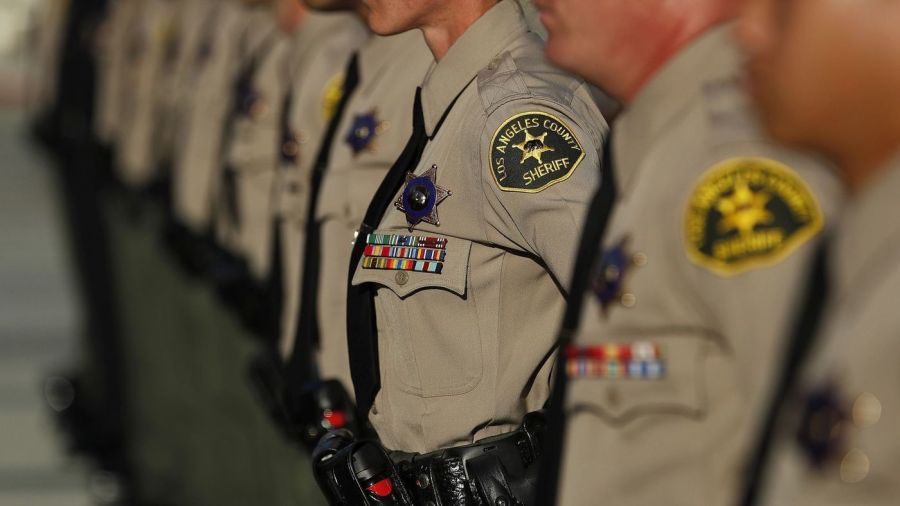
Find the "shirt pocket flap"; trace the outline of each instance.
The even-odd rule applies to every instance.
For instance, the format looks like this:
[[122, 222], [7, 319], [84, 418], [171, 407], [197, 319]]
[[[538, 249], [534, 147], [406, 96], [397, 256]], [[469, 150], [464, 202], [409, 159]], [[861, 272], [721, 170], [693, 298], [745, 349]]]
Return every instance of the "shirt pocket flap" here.
[[422, 288], [440, 288], [448, 290], [462, 297], [466, 296], [466, 288], [471, 242], [463, 239], [420, 234], [401, 234], [378, 231], [365, 238], [357, 239], [367, 241], [366, 253], [358, 264], [351, 284], [375, 283], [391, 290], [398, 296], [403, 298]]

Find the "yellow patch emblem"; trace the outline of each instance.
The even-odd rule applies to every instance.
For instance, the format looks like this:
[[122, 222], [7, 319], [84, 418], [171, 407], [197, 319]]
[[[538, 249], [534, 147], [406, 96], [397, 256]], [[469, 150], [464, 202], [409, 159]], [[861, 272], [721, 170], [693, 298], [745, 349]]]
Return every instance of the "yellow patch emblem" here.
[[329, 122], [334, 115], [343, 95], [343, 91], [344, 77], [343, 73], [338, 73], [328, 80], [325, 86], [322, 97], [322, 116], [325, 122]]
[[721, 162], [707, 171], [695, 188], [687, 204], [685, 219], [685, 245], [689, 258], [695, 263], [723, 276], [732, 276], [751, 268], [774, 264], [782, 260], [821, 229], [823, 225], [823, 217], [814, 196], [804, 182], [787, 166], [771, 159], [761, 158], [735, 158]]

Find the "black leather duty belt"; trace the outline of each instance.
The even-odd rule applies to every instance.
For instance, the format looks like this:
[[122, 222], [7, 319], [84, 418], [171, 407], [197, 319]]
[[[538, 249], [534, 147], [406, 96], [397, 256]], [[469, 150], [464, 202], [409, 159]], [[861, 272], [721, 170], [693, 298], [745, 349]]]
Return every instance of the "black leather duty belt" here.
[[395, 453], [391, 455], [408, 491], [417, 504], [425, 506], [488, 506], [531, 506], [535, 493], [538, 465], [546, 423], [542, 412], [527, 414], [521, 427], [513, 432], [485, 439], [467, 446], [444, 449], [424, 455], [414, 455]]

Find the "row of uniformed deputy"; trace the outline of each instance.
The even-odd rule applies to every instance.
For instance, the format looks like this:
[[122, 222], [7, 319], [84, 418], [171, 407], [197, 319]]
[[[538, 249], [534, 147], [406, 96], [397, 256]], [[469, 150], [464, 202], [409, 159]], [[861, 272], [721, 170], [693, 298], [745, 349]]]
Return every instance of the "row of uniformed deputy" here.
[[[124, 310], [124, 335], [131, 410], [129, 456], [135, 502], [187, 504], [250, 504], [259, 502], [287, 504], [316, 499], [308, 481], [294, 479], [305, 470], [302, 456], [286, 444], [259, 406], [245, 378], [246, 363], [260, 349], [237, 314], [219, 301], [208, 283], [199, 283], [195, 270], [179, 270], [199, 259], [217, 288], [232, 285], [236, 276], [231, 256], [245, 255], [242, 231], [234, 227], [224, 209], [244, 193], [246, 179], [239, 171], [252, 162], [265, 177], [275, 177], [278, 137], [271, 134], [280, 127], [279, 103], [293, 84], [288, 72], [302, 60], [289, 58], [288, 48], [319, 23], [294, 7], [273, 17], [275, 5], [229, 2], [122, 2], [115, 7], [136, 9], [129, 26], [109, 32], [123, 34], [126, 53], [120, 67], [108, 67], [109, 74], [126, 76], [141, 73], [141, 87], [132, 87], [119, 76], [112, 116], [117, 122], [113, 150], [125, 154], [130, 146], [145, 146], [128, 158], [144, 169], [140, 178], [124, 178], [134, 196], [150, 183], [171, 187], [171, 207], [167, 199], [154, 206], [138, 195], [130, 199], [141, 203], [141, 222], [120, 222], [117, 208], [108, 213], [120, 234], [114, 243]], [[162, 8], [179, 9], [178, 24], [154, 29], [155, 11]], [[164, 233], [177, 256], [160, 247]], [[132, 132], [146, 132], [139, 142], [126, 142]], [[247, 268], [239, 277], [249, 278], [258, 271]], [[203, 244], [217, 240], [217, 247], [208, 251]], [[223, 178], [232, 176], [229, 195]], [[120, 47], [117, 41], [109, 41], [109, 49]], [[253, 256], [242, 263], [258, 265]], [[246, 221], [253, 220], [252, 207]]]
[[[247, 479], [236, 474], [248, 464], [234, 435], [228, 449], [241, 464], [226, 472], [223, 459], [208, 451], [228, 432], [247, 423], [229, 423], [246, 405], [240, 373], [246, 345], [233, 338], [251, 334], [231, 315], [225, 315], [207, 288], [196, 283], [197, 264], [210, 263], [215, 287], [230, 286], [236, 273], [252, 282], [236, 285], [245, 290], [266, 281], [280, 263], [268, 260], [274, 243], [268, 239], [273, 214], [283, 235], [285, 308], [280, 334], [284, 354], [290, 352], [295, 333], [291, 324], [301, 303], [295, 302], [302, 252], [311, 174], [321, 148], [318, 144], [343, 86], [334, 69], [342, 67], [347, 53], [361, 42], [351, 20], [318, 20], [315, 15], [302, 16], [296, 44], [285, 59], [285, 41], [263, 7], [225, 2], [122, 1], [112, 5], [100, 39], [101, 78], [96, 129], [98, 142], [113, 151], [117, 176], [127, 191], [112, 195], [109, 206], [116, 269], [123, 306], [124, 359], [129, 365], [132, 459], [138, 499], [181, 502], [242, 501], [259, 475]], [[393, 37], [372, 37], [358, 52], [359, 85], [338, 123], [322, 188], [323, 204], [313, 209], [312, 220], [319, 221], [323, 293], [331, 288], [342, 302], [346, 269], [350, 238], [371, 193], [408, 138], [414, 90], [433, 59], [416, 33]], [[329, 305], [320, 304], [322, 335], [319, 343], [321, 376], [349, 379], [345, 347], [345, 330]], [[163, 230], [188, 274], [174, 270], [163, 259], [157, 240]], [[144, 188], [171, 186], [171, 210], [146, 202]], [[515, 30], [524, 33], [519, 10], [504, 3], [505, 16], [517, 22]], [[228, 486], [219, 488], [204, 480], [217, 474]], [[218, 243], [210, 252], [202, 247], [209, 239]], [[183, 424], [165, 423], [176, 412]], [[294, 86], [286, 86], [295, 73], [303, 73]], [[574, 153], [572, 170], [584, 156]]]
[[[538, 2], [550, 34], [550, 60], [584, 76], [624, 103], [601, 177], [600, 150], [607, 124], [589, 87], [542, 62], [540, 43], [527, 33], [521, 11], [509, 2], [423, 3], [368, 1], [370, 26], [382, 34], [422, 28], [425, 45], [418, 33], [368, 38], [356, 54], [356, 84], [344, 105], [325, 157], [315, 140], [328, 124], [310, 125], [311, 112], [276, 125], [272, 112], [288, 105], [284, 73], [263, 84], [263, 70], [253, 71], [247, 104], [227, 131], [247, 133], [226, 142], [226, 159], [201, 158], [209, 169], [198, 189], [181, 184], [181, 207], [199, 209], [198, 233], [206, 229], [216, 207], [230, 251], [246, 258], [257, 283], [271, 275], [271, 215], [280, 218], [284, 299], [279, 336], [283, 355], [297, 354], [297, 341], [318, 351], [317, 376], [354, 384], [361, 411], [387, 449], [427, 454], [449, 447], [475, 445], [482, 437], [516, 433], [524, 415], [547, 402], [556, 334], [561, 319], [564, 348], [557, 363], [557, 410], [566, 437], [562, 455], [560, 499], [565, 504], [593, 504], [599, 496], [632, 505], [662, 500], [688, 504], [723, 504], [738, 500], [748, 462], [785, 354], [784, 341], [815, 245], [839, 207], [840, 187], [827, 162], [775, 146], [760, 131], [740, 83], [740, 54], [728, 37], [738, 1], [709, 0], [687, 7], [566, 0]], [[470, 492], [491, 499], [533, 500], [510, 473], [508, 487]], [[228, 191], [214, 191], [227, 161], [240, 176], [229, 204]], [[362, 220], [350, 274], [349, 320], [343, 318], [352, 234]], [[240, 140], [263, 138], [258, 157], [240, 155]], [[366, 10], [357, 2], [318, 2], [320, 7]], [[578, 237], [590, 196], [596, 192], [580, 249]], [[318, 89], [326, 99], [329, 86], [301, 85], [314, 104]], [[196, 125], [210, 119], [206, 109], [193, 105]], [[177, 177], [197, 177], [193, 164], [175, 170]], [[228, 94], [230, 78], [211, 80]], [[411, 484], [398, 458], [399, 483]], [[123, 129], [131, 139], [147, 129]], [[441, 492], [424, 485], [415, 495]], [[553, 485], [552, 458], [544, 470]], [[480, 483], [473, 466], [467, 478]]]
[[[113, 12], [107, 34], [108, 63], [99, 129], [103, 140], [113, 144], [120, 179], [133, 189], [171, 178], [174, 229], [160, 223], [164, 216], [141, 219], [151, 222], [139, 237], [121, 236], [122, 290], [135, 300], [125, 305], [139, 308], [129, 318], [130, 347], [145, 365], [136, 369], [136, 377], [155, 378], [154, 369], [170, 354], [170, 366], [182, 363], [165, 381], [147, 381], [144, 387], [158, 392], [134, 391], [145, 400], [157, 395], [162, 409], [142, 408], [141, 425], [149, 430], [186, 405], [168, 393], [191, 372], [190, 364], [203, 361], [198, 389], [182, 389], [183, 400], [219, 393], [232, 401], [226, 378], [234, 369], [207, 362], [211, 344], [206, 334], [245, 333], [229, 319], [213, 325], [221, 311], [201, 294], [190, 294], [195, 283], [161, 271], [167, 268], [153, 263], [158, 251], [145, 241], [164, 225], [185, 265], [197, 264], [198, 239], [213, 239], [214, 279], [219, 287], [229, 284], [235, 271], [248, 270], [252, 282], [236, 286], [246, 290], [265, 281], [282, 264], [268, 260], [274, 243], [268, 239], [273, 214], [283, 247], [285, 309], [279, 334], [283, 353], [290, 353], [295, 339], [310, 339], [303, 330], [305, 281], [297, 275], [308, 270], [304, 234], [316, 222], [317, 263], [312, 272], [320, 275], [313, 306], [321, 360], [315, 363], [321, 377], [337, 377], [349, 386], [345, 330], [341, 317], [350, 240], [369, 197], [408, 139], [414, 92], [434, 59], [417, 33], [370, 39], [356, 52], [357, 79], [360, 81], [342, 110], [331, 146], [317, 146], [317, 136], [328, 130], [328, 104], [320, 112], [309, 104], [334, 97], [334, 87], [348, 89], [326, 71], [309, 69], [292, 93], [287, 93], [290, 72], [300, 72], [279, 62], [284, 44], [257, 7], [248, 10], [232, 3], [190, 4], [198, 15], [175, 23], [176, 4], [122, 1]], [[400, 431], [391, 439], [386, 425], [379, 429], [392, 449], [428, 451], [514, 428], [526, 410], [534, 410], [546, 399], [555, 319], [540, 317], [550, 307], [558, 313], [568, 275], [571, 245], [597, 174], [599, 150], [605, 123], [585, 86], [549, 67], [540, 58], [541, 44], [528, 33], [520, 7], [506, 1], [493, 8], [491, 1], [469, 12], [473, 26], [459, 45], [444, 40], [449, 60], [433, 69], [422, 92], [429, 133], [435, 135], [437, 121], [460, 93], [460, 103], [447, 118], [455, 122], [482, 121], [483, 132], [452, 125], [434, 146], [444, 145], [438, 184], [451, 186], [440, 205], [449, 216], [443, 225], [459, 228], [444, 248], [458, 257], [440, 258], [449, 266], [441, 279], [452, 277], [462, 293], [453, 295], [473, 316], [464, 318], [485, 331], [454, 344], [448, 327], [444, 339], [470, 366], [464, 382], [481, 384], [475, 392], [483, 409], [461, 424], [441, 414], [444, 437], [435, 431], [431, 442]], [[528, 305], [504, 295], [513, 327], [502, 327], [491, 337], [497, 314], [484, 313], [477, 322], [475, 298], [466, 295], [477, 288], [488, 299], [500, 300], [503, 292], [513, 295], [542, 278]], [[476, 212], [473, 199], [487, 197], [496, 214], [493, 232], [484, 236], [474, 215], [453, 218], [454, 210]], [[145, 465], [138, 474], [158, 474], [142, 487], [149, 497], [162, 493], [172, 462]], [[326, 49], [334, 28], [317, 37], [314, 52], [323, 63], [334, 64], [346, 58]], [[481, 348], [503, 345], [484, 367], [473, 368], [483, 357], [466, 343], [484, 342]], [[144, 434], [147, 452], [185, 436]], [[481, 184], [443, 166], [464, 165], [494, 172], [475, 173]], [[316, 170], [322, 169], [320, 205], [309, 206]], [[525, 329], [540, 335], [532, 347], [514, 345]], [[521, 121], [534, 121], [544, 133], [507, 129]], [[538, 173], [529, 180], [523, 176], [531, 169], [549, 163], [562, 170]], [[433, 201], [422, 221], [438, 228], [436, 202]], [[391, 281], [439, 273], [401, 270]], [[419, 354], [424, 361], [444, 362], [439, 348]], [[398, 430], [404, 423], [406, 406], [390, 415]], [[449, 158], [456, 143], [470, 144], [457, 161]], [[457, 383], [452, 366], [439, 375], [442, 382]], [[566, 227], [557, 227], [553, 218], [558, 210], [570, 222]], [[413, 300], [437, 296], [443, 281]], [[506, 413], [492, 413], [496, 398], [504, 398]], [[479, 117], [466, 112], [490, 96]], [[451, 307], [434, 306], [435, 315], [455, 315]], [[466, 287], [468, 266], [483, 263]], [[494, 49], [484, 53], [479, 47], [484, 38], [493, 40]], [[405, 221], [415, 209], [390, 209]], [[508, 362], [516, 365], [501, 377], [495, 373]], [[304, 20], [299, 32], [310, 32], [313, 19]], [[356, 44], [345, 40], [333, 48], [352, 49]], [[306, 109], [295, 113], [305, 91]], [[480, 156], [490, 143], [494, 155]], [[505, 394], [533, 388], [533, 394]], [[485, 11], [491, 10], [477, 26], [473, 23]], [[183, 96], [172, 96], [166, 90], [185, 91]], [[393, 374], [384, 374], [392, 392]], [[179, 341], [186, 327], [193, 336]], [[206, 420], [184, 434], [201, 429]], [[481, 374], [497, 376], [482, 382]], [[471, 139], [456, 139], [464, 131]]]

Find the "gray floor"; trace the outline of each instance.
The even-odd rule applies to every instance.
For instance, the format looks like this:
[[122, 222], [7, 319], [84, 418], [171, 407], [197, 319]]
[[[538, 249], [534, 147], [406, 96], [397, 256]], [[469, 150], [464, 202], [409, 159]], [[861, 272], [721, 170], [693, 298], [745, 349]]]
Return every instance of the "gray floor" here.
[[46, 374], [74, 360], [78, 308], [74, 300], [52, 177], [47, 165], [48, 161], [25, 140], [22, 116], [16, 111], [0, 109], [0, 506], [77, 506], [90, 504], [84, 464], [65, 456], [60, 439], [51, 423], [42, 395], [43, 378]]

